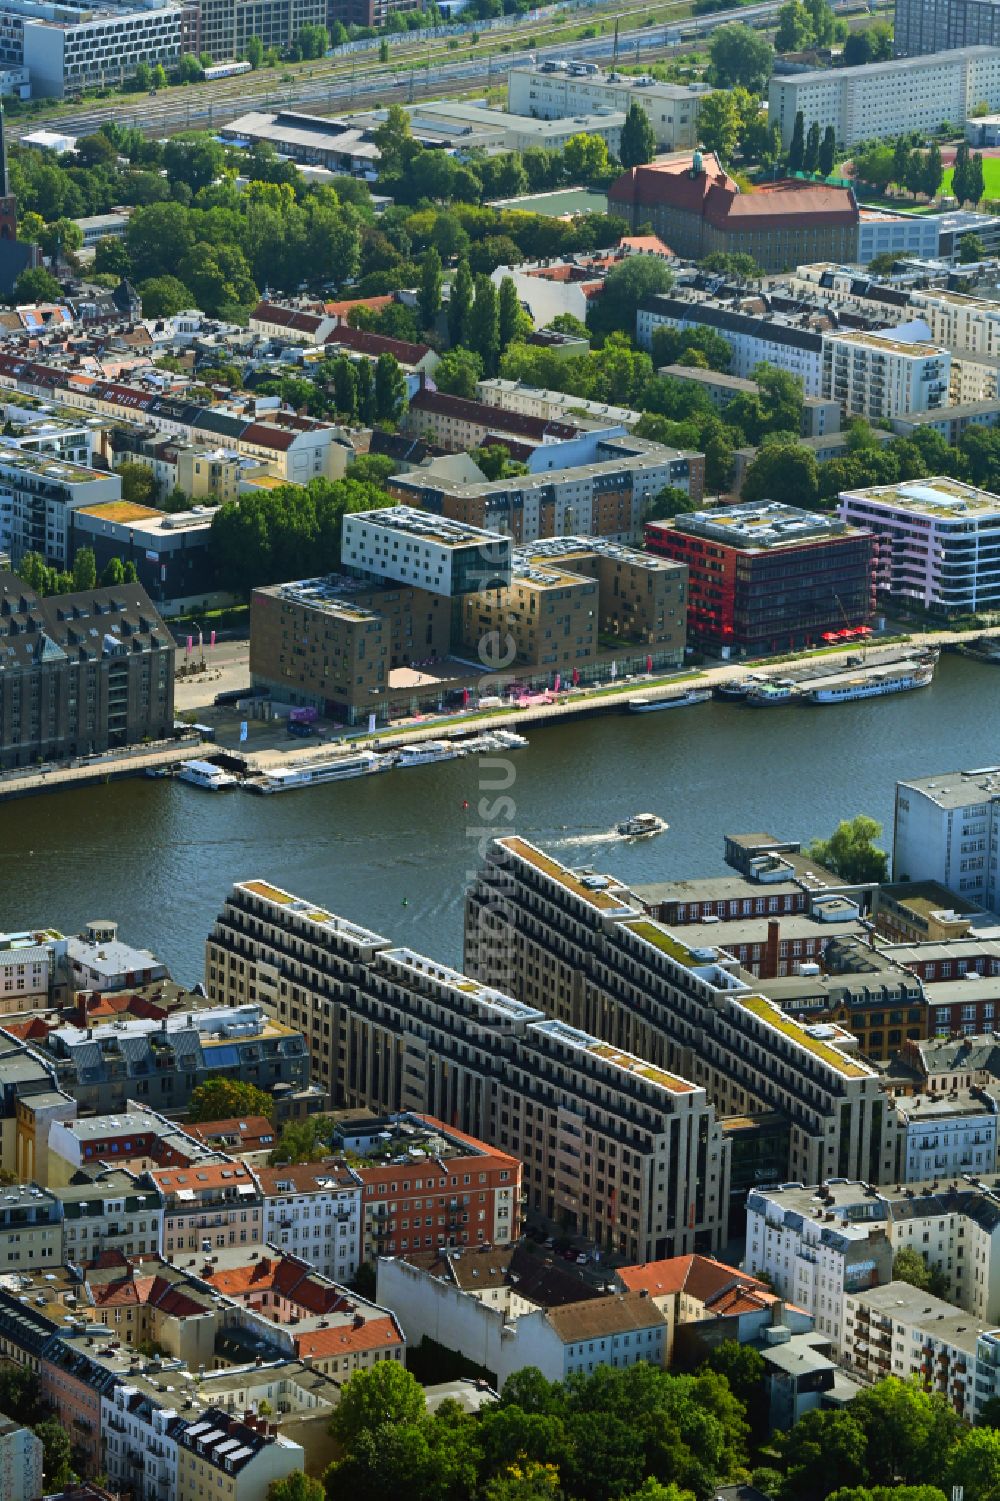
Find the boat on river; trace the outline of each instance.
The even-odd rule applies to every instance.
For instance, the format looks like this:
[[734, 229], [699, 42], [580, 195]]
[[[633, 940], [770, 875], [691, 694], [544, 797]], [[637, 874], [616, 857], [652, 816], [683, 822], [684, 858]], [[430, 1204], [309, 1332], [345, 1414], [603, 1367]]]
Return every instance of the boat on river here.
[[933, 680], [934, 666], [927, 663], [905, 663], [879, 672], [870, 672], [864, 675], [831, 679], [827, 684], [811, 689], [806, 696], [811, 703], [825, 705], [849, 702], [900, 693], [929, 686]]
[[394, 765], [395, 757], [390, 754], [380, 754], [366, 751], [324, 763], [272, 769], [245, 783], [248, 790], [264, 795], [270, 795], [386, 771]]
[[616, 827], [619, 835], [630, 838], [641, 838], [650, 837], [665, 831], [669, 825], [657, 815], [650, 813], [638, 813], [619, 823]]
[[627, 710], [631, 713], [650, 713], [702, 703], [711, 700], [711, 689], [700, 689], [692, 688], [681, 694], [654, 699], [644, 697], [629, 699]]

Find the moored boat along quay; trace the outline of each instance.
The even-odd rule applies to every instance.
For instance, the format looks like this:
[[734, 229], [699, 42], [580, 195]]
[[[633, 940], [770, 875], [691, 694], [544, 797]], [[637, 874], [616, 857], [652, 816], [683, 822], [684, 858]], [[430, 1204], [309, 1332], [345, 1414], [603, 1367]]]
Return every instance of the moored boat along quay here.
[[[191, 759], [212, 759], [251, 784], [281, 769], [327, 768], [343, 756], [366, 751], [395, 752], [430, 739], [448, 741], [465, 736], [622, 713], [648, 713], [660, 707], [697, 707], [715, 696], [738, 704], [753, 685], [759, 703], [839, 702], [846, 694], [817, 698], [825, 683], [842, 687], [846, 679], [875, 678], [894, 666], [932, 659], [942, 647], [961, 651], [967, 643], [1000, 645], [999, 627], [989, 631], [940, 632], [862, 649], [857, 644], [805, 654], [799, 659], [777, 663], [725, 663], [662, 677], [636, 677], [554, 693], [539, 701], [429, 717], [420, 721], [391, 726], [371, 734], [333, 736], [326, 742], [300, 741], [250, 754], [204, 741], [191, 731], [178, 741], [118, 750], [81, 760], [20, 769], [0, 775], [0, 801], [147, 775], [154, 769], [169, 773]], [[985, 660], [981, 650], [966, 654], [976, 661]]]

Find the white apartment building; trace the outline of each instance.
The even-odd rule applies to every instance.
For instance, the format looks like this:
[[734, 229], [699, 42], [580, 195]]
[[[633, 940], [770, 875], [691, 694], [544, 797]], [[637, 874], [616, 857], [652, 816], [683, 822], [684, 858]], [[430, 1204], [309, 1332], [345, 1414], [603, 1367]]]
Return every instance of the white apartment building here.
[[30, 1428], [20, 1426], [8, 1417], [0, 1415], [0, 1494], [4, 1501], [34, 1501], [43, 1494], [43, 1443]]
[[901, 1143], [902, 1181], [909, 1183], [931, 1181], [935, 1178], [956, 1178], [967, 1172], [977, 1177], [995, 1174], [997, 1165], [997, 1106], [995, 1098], [980, 1089], [966, 1089], [947, 1094], [930, 1093], [899, 1098], [896, 1105], [903, 1135]]
[[564, 420], [569, 412], [574, 415], [583, 414], [589, 419], [599, 420], [607, 424], [631, 428], [637, 424], [642, 414], [635, 410], [529, 385], [524, 382], [496, 377], [479, 381], [477, 386], [480, 402], [499, 409], [544, 420]]
[[137, 1385], [121, 1383], [109, 1386], [101, 1395], [101, 1425], [104, 1465], [111, 1491], [130, 1491], [137, 1501], [160, 1501], [177, 1496], [178, 1452], [175, 1434], [178, 1412], [174, 1406], [161, 1405]]
[[312, 1264], [323, 1275], [342, 1283], [352, 1281], [358, 1268], [362, 1236], [362, 1190], [360, 1176], [338, 1161], [259, 1168], [256, 1173], [264, 1196], [264, 1240], [285, 1254], [295, 1256]]
[[376, 579], [385, 579], [447, 597], [510, 583], [511, 538], [404, 506], [345, 516], [341, 558], [348, 571]]
[[662, 325], [683, 329], [706, 327], [718, 332], [731, 346], [732, 354], [728, 374], [749, 380], [760, 363], [769, 363], [797, 377], [802, 383], [804, 396], [811, 397], [823, 396], [823, 340], [819, 331], [797, 324], [783, 323], [776, 317], [719, 306], [709, 301], [668, 294], [657, 294], [642, 301], [637, 312], [637, 341], [641, 349], [651, 350], [653, 330]]
[[0, 934], [0, 1014], [37, 1008], [48, 1003], [53, 985], [57, 982], [60, 965], [65, 961], [66, 940], [54, 932], [26, 931]]
[[745, 1270], [756, 1277], [765, 1272], [779, 1295], [812, 1314], [818, 1331], [828, 1336], [837, 1352], [844, 1341], [843, 1308], [845, 1293], [886, 1281], [891, 1277], [893, 1253], [888, 1236], [884, 1205], [875, 1191], [865, 1200], [852, 1193], [852, 1216], [838, 1215], [827, 1200], [828, 1189], [808, 1189], [795, 1183], [778, 1189], [752, 1192], [748, 1195]]
[[850, 332], [822, 334], [822, 361], [821, 396], [838, 401], [845, 415], [861, 416], [876, 423], [898, 415], [933, 410], [948, 404], [952, 357], [945, 348], [922, 341], [909, 342], [889, 333]]
[[1000, 913], [1000, 878], [998, 874], [998, 845], [1000, 841], [1000, 766], [896, 782], [893, 852], [893, 879], [933, 880], [992, 911]]
[[536, 67], [515, 67], [508, 74], [508, 110], [513, 114], [544, 119], [557, 119], [609, 111], [627, 112], [631, 103], [637, 102], [649, 116], [660, 152], [693, 149], [698, 143], [698, 118], [701, 100], [710, 90], [705, 86], [687, 86], [665, 83], [648, 76], [631, 76], [602, 70], [592, 63], [547, 61]]
[[974, 1317], [990, 1324], [1000, 1321], [1000, 1196], [967, 1174], [946, 1184], [938, 1178], [929, 1183], [880, 1189], [858, 1181], [832, 1180], [813, 1188], [797, 1183], [752, 1191], [748, 1198], [746, 1271], [756, 1274], [767, 1271], [777, 1292], [807, 1309], [839, 1347], [844, 1339], [841, 1303], [845, 1295], [890, 1281], [893, 1260], [901, 1249], [912, 1250], [948, 1279], [948, 1299]]
[[15, 566], [29, 551], [39, 552], [50, 565], [65, 570], [70, 566], [70, 536], [71, 514], [75, 509], [103, 502], [121, 500], [121, 481], [117, 475], [105, 474], [38, 453], [31, 453], [6, 445], [0, 448], [0, 496], [7, 497], [10, 531], [10, 553]]
[[61, 1207], [64, 1261], [80, 1265], [95, 1259], [105, 1250], [119, 1251], [129, 1256], [157, 1255], [162, 1248], [163, 1205], [158, 1190], [140, 1186], [135, 1176], [126, 1169], [114, 1168], [99, 1174], [89, 1183], [53, 1186], [48, 1191]]
[[[377, 1268], [377, 1300], [393, 1308], [403, 1328], [408, 1344], [414, 1346], [426, 1337], [465, 1356], [494, 1375], [500, 1390], [512, 1373], [527, 1367], [537, 1367], [548, 1380], [561, 1382], [575, 1374], [589, 1374], [602, 1364], [622, 1368], [641, 1362], [663, 1366], [666, 1362], [670, 1321], [652, 1298], [639, 1293], [616, 1294], [551, 1308], [538, 1307], [519, 1295], [516, 1288], [497, 1281], [497, 1268], [481, 1266], [482, 1291], [471, 1283], [459, 1285], [403, 1259], [380, 1258]], [[462, 1261], [471, 1256], [488, 1261], [489, 1252], [463, 1252]]]
[[944, 476], [841, 493], [838, 511], [842, 519], [873, 532], [879, 539], [876, 564], [876, 587], [888, 601], [944, 612], [963, 614], [1000, 608], [1000, 497]]
[[797, 113], [802, 112], [805, 130], [817, 122], [822, 133], [832, 125], [839, 145], [849, 147], [861, 139], [890, 138], [913, 131], [935, 132], [943, 121], [963, 122], [978, 102], [985, 100], [992, 110], [1000, 107], [1000, 47], [974, 46], [904, 59], [833, 70], [818, 70], [785, 76], [773, 75], [769, 87], [769, 119], [780, 127], [784, 148], [790, 145]]
[[182, 5], [170, 5], [148, 9], [138, 5], [133, 10], [83, 12], [86, 19], [25, 19], [23, 29], [23, 61], [29, 71], [35, 96], [58, 97], [75, 94], [88, 87], [120, 83], [133, 74], [138, 61], [169, 66], [178, 62], [182, 49]]
[[892, 1376], [904, 1381], [916, 1380], [924, 1389], [941, 1394], [968, 1423], [975, 1423], [985, 1402], [1000, 1393], [1000, 1332], [986, 1324], [970, 1321], [967, 1313], [905, 1282], [895, 1281], [879, 1288], [850, 1295], [845, 1300], [844, 1360], [848, 1368], [870, 1383]]

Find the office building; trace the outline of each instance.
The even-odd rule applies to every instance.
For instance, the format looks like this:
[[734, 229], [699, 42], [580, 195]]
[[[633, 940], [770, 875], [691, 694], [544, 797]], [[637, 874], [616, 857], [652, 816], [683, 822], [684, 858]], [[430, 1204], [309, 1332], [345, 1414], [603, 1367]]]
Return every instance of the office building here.
[[72, 513], [70, 552], [86, 547], [93, 550], [99, 577], [112, 559], [134, 564], [138, 580], [153, 601], [160, 603], [191, 597], [210, 590], [214, 583], [214, 560], [211, 554], [211, 523], [218, 507], [199, 507], [174, 514], [120, 499], [81, 507]]
[[0, 1415], [0, 1493], [6, 1501], [35, 1501], [43, 1492], [43, 1443], [30, 1428], [20, 1425], [8, 1417]]
[[[465, 961], [470, 973], [484, 982], [507, 985], [523, 1004], [546, 1010], [562, 1026], [578, 1026], [649, 1061], [652, 1068], [672, 1070], [703, 1089], [722, 1116], [779, 1114], [788, 1125], [784, 1172], [797, 1176], [849, 1175], [851, 1162], [865, 1163], [875, 1181], [886, 1181], [894, 1172], [896, 1124], [892, 1106], [875, 1071], [855, 1056], [853, 1039], [837, 1025], [808, 1026], [751, 989], [734, 959], [707, 941], [692, 949], [647, 915], [639, 898], [609, 875], [573, 872], [520, 838], [493, 840], [466, 900]], [[812, 1163], [825, 1164], [820, 1172], [808, 1170]]]
[[906, 58], [953, 49], [963, 49], [981, 46], [1000, 47], [1000, 9], [994, 0], [895, 0], [894, 17], [894, 49], [897, 57]]
[[698, 143], [698, 115], [701, 101], [710, 90], [704, 85], [689, 86], [662, 82], [651, 77], [604, 71], [593, 64], [547, 60], [536, 66], [512, 68], [508, 74], [508, 111], [549, 121], [610, 110], [626, 114], [632, 103], [638, 104], [648, 116], [655, 134], [658, 151], [692, 150]]
[[0, 769], [77, 756], [168, 737], [173, 730], [174, 643], [141, 585], [135, 583], [42, 599], [13, 573], [0, 572], [0, 621], [7, 647], [0, 659]]
[[844, 68], [773, 75], [769, 85], [769, 120], [780, 127], [784, 149], [789, 147], [797, 114], [801, 113], [806, 131], [818, 123], [821, 136], [829, 126], [833, 128], [839, 146], [847, 148], [862, 140], [893, 138], [916, 131], [922, 134], [937, 132], [943, 120], [962, 124], [977, 104], [984, 100], [992, 110], [1000, 106], [1000, 46], [966, 46], [922, 56]]
[[867, 623], [872, 611], [872, 540], [866, 532], [830, 517], [773, 501], [686, 513], [669, 522], [649, 522], [646, 526], [647, 545], [652, 552], [686, 563], [689, 571], [688, 633], [691, 640], [710, 649], [754, 655], [793, 650], [820, 642], [824, 633]]
[[91, 10], [55, 4], [28, 4], [12, 6], [20, 19], [22, 60], [29, 71], [34, 96], [61, 98], [91, 88], [120, 84], [133, 75], [139, 61], [171, 67], [179, 61], [185, 42], [184, 8], [180, 4], [120, 6], [105, 6]]
[[[703, 1088], [587, 1031], [547, 1017], [544, 1011], [349, 923], [260, 880], [235, 886], [207, 941], [206, 984], [213, 999], [246, 994], [250, 986], [275, 1017], [304, 1016], [316, 1076], [340, 1108], [417, 1112], [447, 1122], [524, 1163], [524, 1190], [536, 1213], [602, 1245], [638, 1259], [720, 1245], [728, 1199], [728, 1150]], [[421, 1230], [433, 1247], [449, 1244], [448, 1223]], [[469, 1234], [469, 1244], [487, 1243], [494, 1230], [485, 1217]]]
[[1000, 604], [1000, 498], [950, 477], [939, 477], [841, 493], [838, 514], [851, 525], [864, 527], [878, 538], [875, 577], [877, 593], [890, 605], [918, 608], [936, 613], [965, 615], [996, 610]]
[[845, 415], [862, 417], [879, 424], [897, 415], [936, 410], [948, 405], [952, 360], [948, 350], [925, 341], [905, 341], [883, 333], [852, 331], [822, 334], [821, 396], [838, 402]]
[[715, 252], [748, 254], [765, 272], [783, 271], [801, 263], [832, 259], [853, 263], [858, 257], [859, 212], [852, 189], [789, 180], [757, 186], [751, 194], [742, 192], [737, 182], [725, 171], [715, 154], [698, 152], [629, 169], [608, 188], [608, 212], [623, 216], [634, 233], [645, 223], [682, 258], [700, 260]]
[[1000, 832], [1000, 768], [994, 767], [897, 782], [896, 791], [893, 848], [893, 880], [933, 880], [993, 912], [1000, 913], [997, 843]]
[[849, 1294], [845, 1299], [843, 1356], [848, 1368], [869, 1385], [892, 1377], [903, 1382], [915, 1382], [926, 1391], [940, 1395], [959, 1416], [972, 1425], [980, 1418], [984, 1405], [1000, 1395], [1000, 1330], [978, 1321], [970, 1323], [968, 1313], [906, 1282], [894, 1281], [880, 1288]]

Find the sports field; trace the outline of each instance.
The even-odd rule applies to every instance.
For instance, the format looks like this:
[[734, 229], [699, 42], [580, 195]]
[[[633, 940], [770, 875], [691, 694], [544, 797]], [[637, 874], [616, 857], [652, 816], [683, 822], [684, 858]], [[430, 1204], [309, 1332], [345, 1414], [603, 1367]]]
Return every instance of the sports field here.
[[[986, 198], [1000, 198], [1000, 157], [988, 156], [983, 154], [983, 167]], [[952, 169], [948, 168], [943, 174], [942, 193], [951, 193]]]

